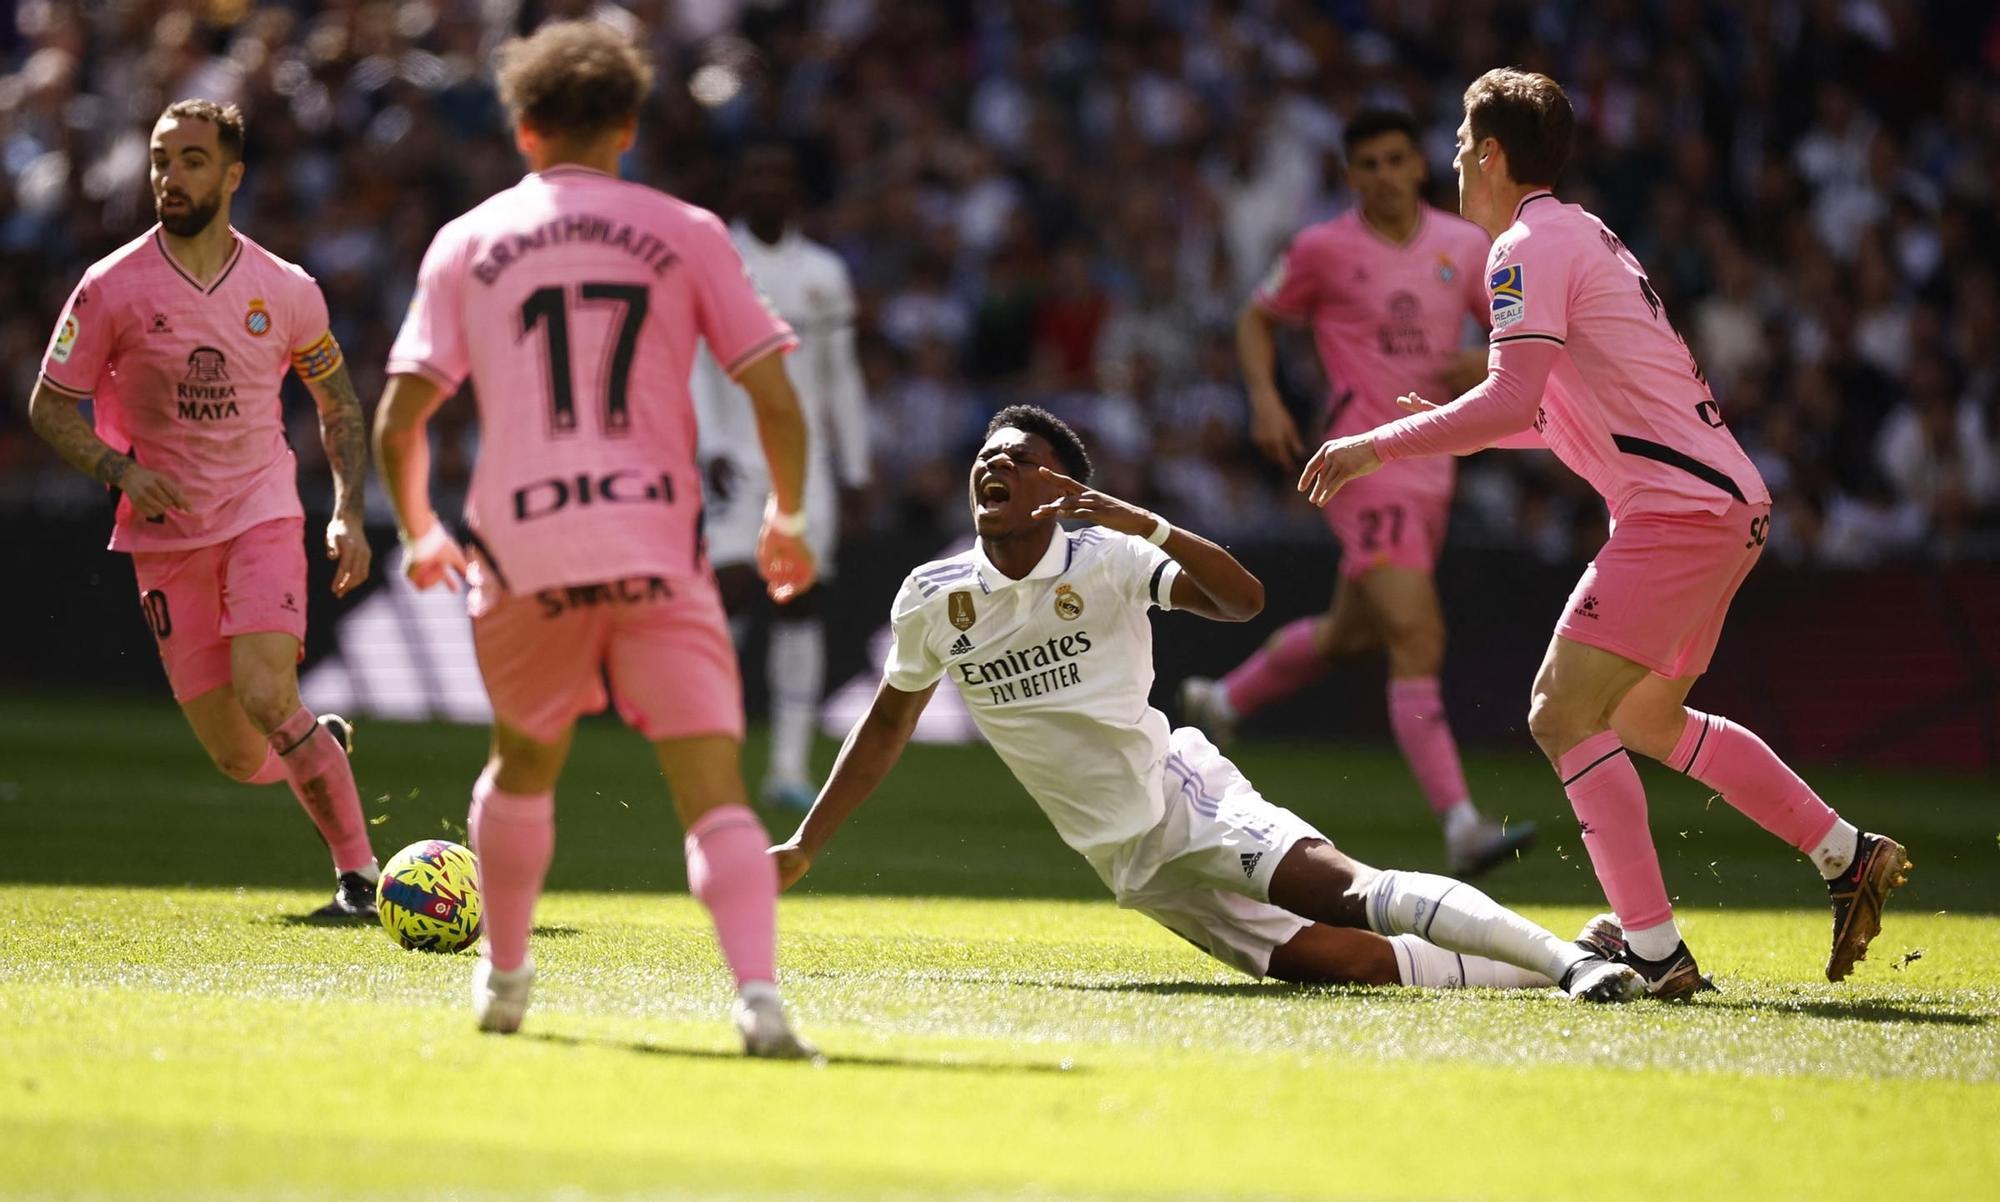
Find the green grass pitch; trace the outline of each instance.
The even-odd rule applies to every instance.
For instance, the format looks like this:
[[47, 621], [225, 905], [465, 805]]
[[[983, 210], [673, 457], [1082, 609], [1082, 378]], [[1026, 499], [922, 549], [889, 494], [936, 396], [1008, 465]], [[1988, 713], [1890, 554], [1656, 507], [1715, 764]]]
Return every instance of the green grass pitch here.
[[[293, 921], [327, 894], [325, 857], [285, 789], [236, 787], [212, 772], [169, 704], [0, 700], [0, 1197], [277, 1199], [614, 1197], [1542, 1199], [1671, 1196], [1727, 1199], [2000, 1198], [2000, 793], [1991, 779], [1819, 770], [1813, 779], [1850, 817], [1909, 843], [1917, 866], [1869, 960], [1841, 987], [1821, 980], [1827, 922], [1816, 877], [1803, 862], [1686, 780], [1652, 773], [1654, 826], [1690, 937], [1724, 991], [1687, 1007], [1582, 1008], [1549, 994], [1302, 989], [1246, 981], [1108, 902], [985, 748], [917, 748], [780, 911], [788, 993], [801, 1026], [833, 1057], [825, 1068], [743, 1062], [724, 1019], [727, 984], [699, 909], [683, 895], [679, 836], [642, 743], [606, 723], [584, 728], [563, 790], [556, 862], [536, 949], [543, 976], [526, 1031], [510, 1041], [473, 1032], [463, 996], [472, 959], [401, 952], [377, 929], [323, 928]], [[1255, 781], [1371, 863], [1440, 869], [1436, 834], [1398, 760], [1378, 747], [1248, 744], [1238, 758]], [[373, 723], [361, 728], [357, 767], [379, 852], [458, 828], [484, 743], [478, 730]], [[1530, 753], [1471, 756], [1473, 788], [1489, 811], [1543, 822], [1544, 846], [1482, 882], [1492, 894], [1567, 932], [1601, 905], [1559, 790]]]

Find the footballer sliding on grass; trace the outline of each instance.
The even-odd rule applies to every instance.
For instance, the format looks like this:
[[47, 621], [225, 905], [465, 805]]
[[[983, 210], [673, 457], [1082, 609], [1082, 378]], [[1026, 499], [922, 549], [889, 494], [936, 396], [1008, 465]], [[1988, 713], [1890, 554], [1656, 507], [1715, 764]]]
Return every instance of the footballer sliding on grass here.
[[[1534, 924], [1459, 881], [1431, 874], [1377, 870], [1348, 857], [1302, 818], [1270, 802], [1196, 728], [1173, 729], [1147, 699], [1154, 679], [1149, 608], [1180, 609], [1219, 621], [1247, 621], [1263, 607], [1263, 586], [1225, 550], [1148, 512], [1087, 487], [1092, 465], [1074, 431], [1042, 409], [1015, 405], [996, 414], [970, 472], [970, 501], [979, 538], [973, 549], [912, 571], [893, 605], [893, 649], [871, 710], [848, 736], [829, 780], [790, 841], [772, 848], [783, 887], [799, 881], [836, 830], [877, 788], [904, 749], [919, 715], [942, 678], [950, 678], [993, 746], [1070, 846], [1086, 858], [1123, 907], [1140, 911], [1224, 963], [1253, 975], [1300, 982], [1563, 988], [1572, 998], [1627, 1001], [1644, 990], [1638, 974]], [[1585, 936], [1617, 935], [1600, 921]], [[1091, 524], [1066, 532], [1061, 517]]]

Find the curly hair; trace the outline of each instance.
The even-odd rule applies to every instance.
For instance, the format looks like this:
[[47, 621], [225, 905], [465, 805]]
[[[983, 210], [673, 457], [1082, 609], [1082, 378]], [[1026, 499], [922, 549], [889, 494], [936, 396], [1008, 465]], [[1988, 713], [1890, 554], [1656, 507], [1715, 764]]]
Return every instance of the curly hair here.
[[986, 428], [985, 437], [990, 439], [998, 430], [1010, 428], [1042, 437], [1050, 444], [1066, 475], [1082, 483], [1088, 483], [1093, 469], [1090, 459], [1081, 439], [1069, 425], [1042, 407], [1024, 404], [1009, 405], [996, 413]]
[[501, 98], [513, 120], [547, 138], [594, 138], [634, 118], [652, 86], [654, 73], [643, 52], [628, 44], [613, 27], [588, 19], [546, 23], [528, 37], [511, 39], [500, 48], [497, 74]]

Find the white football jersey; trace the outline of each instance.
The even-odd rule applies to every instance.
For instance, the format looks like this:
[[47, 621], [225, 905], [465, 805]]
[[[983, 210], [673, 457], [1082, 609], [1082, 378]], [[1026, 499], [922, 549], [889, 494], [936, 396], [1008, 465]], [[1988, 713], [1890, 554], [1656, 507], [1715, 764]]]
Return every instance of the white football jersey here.
[[1084, 855], [1104, 876], [1116, 848], [1158, 826], [1164, 812], [1163, 763], [1168, 753], [1169, 722], [1148, 700], [1155, 676], [1149, 608], [1167, 609], [1180, 566], [1161, 550], [1139, 538], [1093, 527], [1074, 532], [1058, 531], [1044, 557], [1024, 579], [1014, 581], [994, 568], [980, 547], [919, 567], [907, 577], [892, 609], [893, 646], [884, 673], [888, 685], [919, 692], [946, 676], [957, 689], [982, 732], [1069, 846]]

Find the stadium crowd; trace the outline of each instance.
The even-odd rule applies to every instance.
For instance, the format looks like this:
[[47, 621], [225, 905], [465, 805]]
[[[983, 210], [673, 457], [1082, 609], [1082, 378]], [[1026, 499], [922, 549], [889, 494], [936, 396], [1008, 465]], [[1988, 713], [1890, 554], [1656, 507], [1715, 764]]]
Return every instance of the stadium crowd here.
[[[1434, 202], [1456, 208], [1450, 149], [1463, 85], [1490, 65], [1516, 63], [1555, 75], [1578, 105], [1579, 141], [1561, 192], [1599, 213], [1640, 256], [1778, 501], [1773, 546], [1787, 560], [1841, 566], [1912, 557], [2000, 556], [2000, 22], [1987, 7], [1900, 0], [1632, 0], [1447, 3], [1443, 0], [984, 0], [830, 0], [819, 4], [700, 0], [18, 0], [0, 46], [0, 508], [91, 506], [96, 486], [62, 466], [27, 428], [26, 402], [51, 325], [82, 268], [148, 225], [146, 130], [165, 102], [196, 94], [241, 104], [249, 116], [248, 177], [235, 209], [239, 228], [319, 277], [363, 397], [372, 399], [423, 248], [437, 226], [520, 175], [487, 68], [497, 42], [549, 15], [596, 13], [650, 46], [664, 69], [626, 173], [728, 213], [732, 157], [751, 138], [783, 137], [799, 151], [809, 197], [804, 227], [848, 261], [861, 299], [861, 350], [878, 437], [876, 527], [963, 526], [962, 463], [987, 414], [1007, 401], [1034, 400], [1068, 417], [1091, 437], [1108, 487], [1233, 540], [1318, 535], [1318, 519], [1251, 446], [1230, 336], [1233, 314], [1297, 228], [1347, 206], [1338, 148], [1343, 119], [1367, 105], [1406, 107], [1425, 124]], [[1525, 546], [1553, 561], [1589, 553], [1602, 533], [1601, 504], [1548, 454], [1493, 453], [1466, 461], [1453, 538]], [[1285, 389], [1303, 414], [1320, 403], [1319, 371], [1303, 334], [1282, 355]], [[461, 480], [475, 439], [462, 401], [440, 422], [440, 474]], [[294, 445], [307, 461], [319, 453], [302, 393]], [[324, 489], [326, 472], [307, 462], [306, 487]]]

